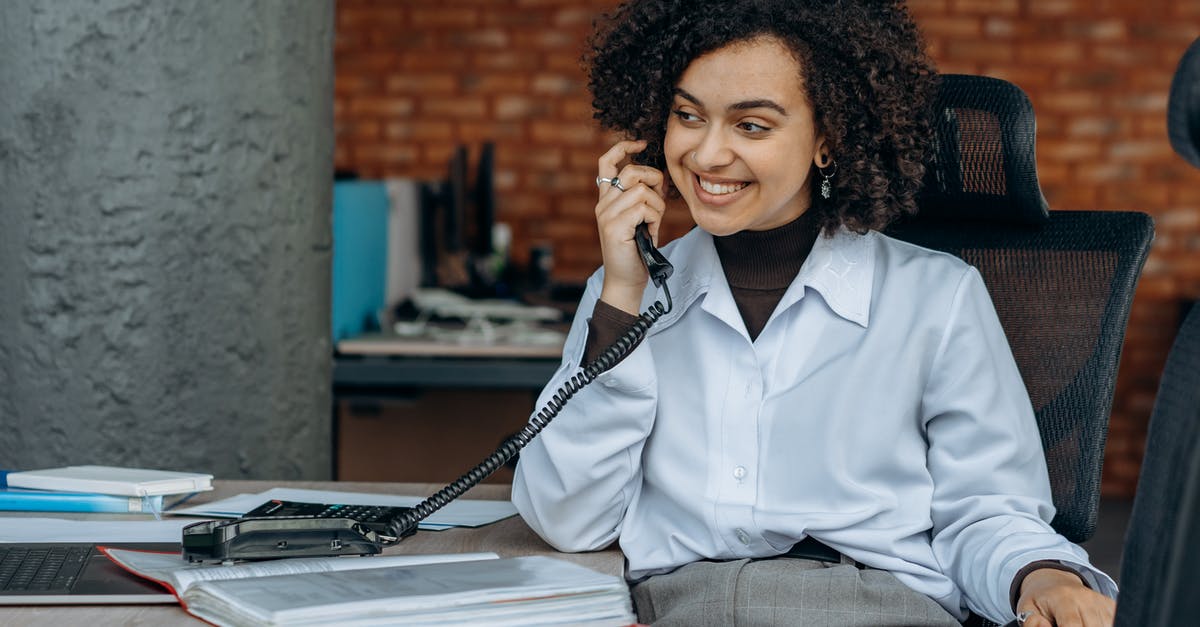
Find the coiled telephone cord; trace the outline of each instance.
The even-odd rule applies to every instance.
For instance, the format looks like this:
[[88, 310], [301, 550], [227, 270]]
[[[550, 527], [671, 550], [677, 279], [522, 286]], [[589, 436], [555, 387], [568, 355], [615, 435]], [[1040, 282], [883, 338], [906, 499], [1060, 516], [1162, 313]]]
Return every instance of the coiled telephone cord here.
[[485, 479], [510, 460], [550, 423], [566, 404], [578, 391], [592, 382], [596, 377], [616, 364], [638, 345], [650, 327], [673, 308], [670, 292], [665, 282], [661, 284], [667, 304], [657, 301], [639, 316], [635, 325], [560, 387], [542, 409], [538, 411], [522, 429], [504, 442], [490, 455], [469, 471], [389, 523], [390, 538], [384, 540], [384, 544], [395, 543], [415, 529], [418, 523], [457, 498]]

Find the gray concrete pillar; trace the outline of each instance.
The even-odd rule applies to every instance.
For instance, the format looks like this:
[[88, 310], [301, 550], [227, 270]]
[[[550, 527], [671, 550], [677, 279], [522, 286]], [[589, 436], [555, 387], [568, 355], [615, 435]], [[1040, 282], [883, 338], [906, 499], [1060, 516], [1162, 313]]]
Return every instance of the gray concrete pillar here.
[[327, 478], [330, 471], [330, 293], [332, 151], [332, 0], [54, 0], [0, 1], [0, 468], [31, 468], [67, 464], [100, 463], [215, 472], [219, 478]]

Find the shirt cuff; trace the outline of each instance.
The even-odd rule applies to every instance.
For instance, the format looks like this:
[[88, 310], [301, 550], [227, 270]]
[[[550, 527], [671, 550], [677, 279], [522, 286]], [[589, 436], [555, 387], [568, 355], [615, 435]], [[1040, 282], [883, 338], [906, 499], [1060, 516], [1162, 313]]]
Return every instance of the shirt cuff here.
[[1017, 572], [1010, 587], [1010, 605], [1015, 614], [1021, 586], [1025, 577], [1036, 570], [1046, 568], [1072, 573], [1078, 576], [1083, 584], [1090, 589], [1100, 591], [1102, 587], [1091, 572], [1086, 569], [1080, 568], [1069, 562], [1058, 560], [1038, 560], [1026, 565]]
[[[588, 333], [582, 363], [585, 366], [592, 363], [607, 348], [612, 345], [637, 323], [639, 317], [612, 306], [598, 299], [595, 304], [591, 317], [588, 321]], [[610, 368], [621, 360], [609, 365]]]

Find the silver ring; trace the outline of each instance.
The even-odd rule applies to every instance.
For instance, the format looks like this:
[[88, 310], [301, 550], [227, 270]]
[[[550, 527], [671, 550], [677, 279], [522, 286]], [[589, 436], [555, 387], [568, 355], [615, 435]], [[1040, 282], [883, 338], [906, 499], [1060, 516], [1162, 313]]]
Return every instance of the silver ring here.
[[1025, 623], [1034, 613], [1033, 611], [1022, 611], [1016, 615], [1016, 621], [1018, 625], [1024, 625]]
[[607, 178], [598, 176], [596, 179], [596, 183], [598, 187], [602, 184], [606, 183], [619, 190], [622, 192], [627, 191], [621, 184], [618, 177]]

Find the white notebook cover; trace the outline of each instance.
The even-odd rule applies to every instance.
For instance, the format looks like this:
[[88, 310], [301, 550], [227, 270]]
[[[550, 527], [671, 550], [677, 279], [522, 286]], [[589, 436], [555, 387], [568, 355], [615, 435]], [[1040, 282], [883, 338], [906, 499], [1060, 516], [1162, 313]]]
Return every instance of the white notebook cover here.
[[89, 465], [38, 470], [14, 472], [7, 474], [8, 486], [31, 489], [86, 492], [127, 496], [147, 496], [177, 494], [211, 490], [212, 474]]

